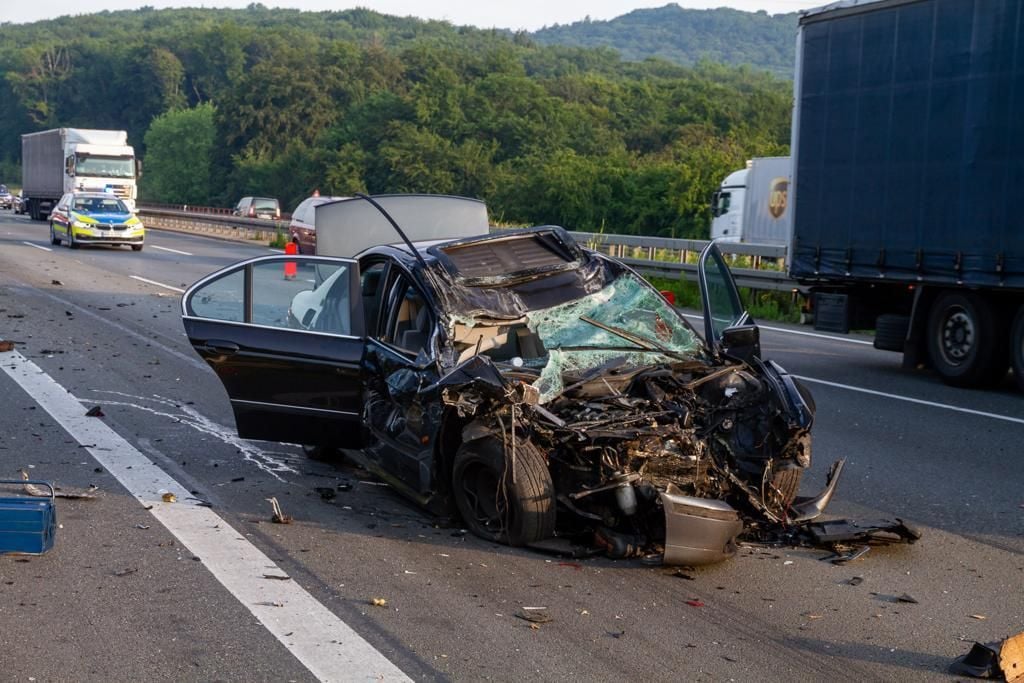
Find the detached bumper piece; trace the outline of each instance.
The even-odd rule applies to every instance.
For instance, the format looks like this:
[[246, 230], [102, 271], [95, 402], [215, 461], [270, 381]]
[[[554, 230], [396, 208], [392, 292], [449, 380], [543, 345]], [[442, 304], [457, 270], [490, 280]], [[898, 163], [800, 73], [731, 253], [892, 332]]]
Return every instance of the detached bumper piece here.
[[694, 566], [715, 563], [729, 558], [736, 553], [735, 539], [744, 529], [738, 512], [724, 501], [692, 497], [675, 493], [670, 490], [661, 494], [666, 520], [666, 534], [663, 564]]
[[39, 555], [53, 547], [56, 526], [55, 491], [50, 483], [39, 481], [0, 480], [0, 485], [15, 485], [20, 489], [26, 484], [32, 484], [49, 489], [49, 497], [42, 499], [25, 496], [12, 496], [0, 495], [0, 554], [11, 553]]

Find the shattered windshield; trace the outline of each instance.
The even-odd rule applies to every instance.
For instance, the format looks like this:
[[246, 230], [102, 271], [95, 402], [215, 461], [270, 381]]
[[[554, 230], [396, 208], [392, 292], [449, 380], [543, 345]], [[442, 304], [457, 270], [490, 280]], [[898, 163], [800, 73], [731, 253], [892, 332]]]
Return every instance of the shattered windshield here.
[[631, 273], [624, 273], [598, 291], [585, 297], [552, 307], [529, 312], [526, 317], [529, 330], [537, 335], [548, 352], [547, 361], [534, 385], [540, 390], [542, 403], [559, 395], [563, 388], [562, 373], [582, 373], [614, 362], [619, 369], [627, 369], [694, 358], [701, 352], [702, 342], [660, 295]]

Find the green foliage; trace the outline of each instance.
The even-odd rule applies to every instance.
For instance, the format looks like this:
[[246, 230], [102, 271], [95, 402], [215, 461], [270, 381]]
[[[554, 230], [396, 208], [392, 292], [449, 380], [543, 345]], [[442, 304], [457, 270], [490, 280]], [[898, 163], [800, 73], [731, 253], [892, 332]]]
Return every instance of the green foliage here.
[[168, 111], [154, 119], [145, 135], [145, 145], [149, 151], [146, 157], [145, 171], [140, 182], [140, 191], [144, 200], [199, 205], [208, 205], [210, 201], [212, 149], [215, 143], [214, 106], [206, 102], [191, 109]]
[[797, 13], [770, 15], [763, 11], [753, 13], [723, 8], [711, 10], [682, 9], [678, 4], [668, 4], [660, 8], [637, 10], [608, 21], [583, 21], [543, 28], [532, 35], [538, 43], [613, 48], [621, 53], [624, 59], [638, 61], [655, 57], [691, 66], [702, 59], [732, 65], [753, 65], [767, 69], [782, 77], [792, 78]]
[[[612, 48], [544, 44], [555, 30], [578, 28], [600, 32], [617, 22], [593, 22], [544, 30], [534, 36], [387, 16], [363, 9], [336, 12], [304, 12], [251, 5], [243, 10], [181, 9], [104, 12], [25, 25], [0, 25], [0, 169], [18, 163], [21, 133], [59, 126], [125, 129], [146, 165], [141, 190], [148, 201], [232, 204], [246, 194], [278, 197], [287, 211], [317, 188], [324, 194], [442, 192], [486, 199], [496, 223], [561, 223], [570, 229], [697, 238], [708, 236], [710, 195], [724, 176], [752, 157], [787, 153], [791, 84], [760, 70], [715, 64], [699, 57], [738, 62], [715, 45], [754, 54], [776, 39], [775, 21], [793, 21], [724, 10], [693, 14], [672, 7], [634, 12], [622, 18], [649, 52], [626, 59], [646, 58], [657, 45], [683, 49], [666, 38], [679, 16], [697, 20], [703, 49], [667, 56], [688, 66], [656, 58], [624, 62]], [[743, 37], [756, 29], [764, 34], [752, 43]], [[640, 32], [643, 24], [660, 26], [657, 32]]]

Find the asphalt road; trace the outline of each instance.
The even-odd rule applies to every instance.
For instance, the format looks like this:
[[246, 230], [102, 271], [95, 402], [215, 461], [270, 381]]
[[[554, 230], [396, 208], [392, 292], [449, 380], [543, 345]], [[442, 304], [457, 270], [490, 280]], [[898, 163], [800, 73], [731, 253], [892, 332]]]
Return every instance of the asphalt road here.
[[[814, 463], [802, 493], [814, 493], [833, 459], [848, 458], [832, 513], [864, 520], [899, 517], [920, 526], [926, 535], [919, 544], [876, 549], [848, 566], [820, 561], [827, 553], [805, 549], [746, 547], [732, 561], [677, 576], [674, 570], [599, 559], [571, 562], [534, 552], [495, 546], [438, 523], [355, 468], [305, 459], [298, 448], [236, 439], [226, 393], [186, 343], [179, 316], [178, 290], [225, 264], [269, 252], [266, 247], [150, 230], [145, 250], [50, 248], [46, 226], [3, 211], [0, 215], [0, 338], [16, 341], [16, 355], [1, 355], [0, 477], [17, 477], [20, 467], [67, 490], [97, 485], [97, 499], [57, 501], [60, 527], [54, 550], [40, 557], [0, 556], [0, 668], [10, 680], [364, 680], [405, 676], [416, 680], [536, 678], [586, 680], [933, 680], [975, 641], [996, 641], [1024, 629], [1024, 396], [1010, 389], [971, 391], [948, 388], [929, 372], [902, 370], [898, 355], [874, 350], [865, 338], [807, 334], [810, 329], [768, 325], [761, 331], [764, 354], [807, 380], [817, 398]], [[67, 407], [102, 407], [104, 428], [66, 414]], [[553, 620], [536, 628], [514, 615], [523, 607], [543, 607]], [[272, 496], [294, 520], [290, 526], [270, 523]], [[310, 624], [337, 635], [317, 641], [298, 632]], [[178, 503], [161, 504], [159, 493], [178, 490]], [[317, 487], [335, 489], [333, 500], [322, 500]]]

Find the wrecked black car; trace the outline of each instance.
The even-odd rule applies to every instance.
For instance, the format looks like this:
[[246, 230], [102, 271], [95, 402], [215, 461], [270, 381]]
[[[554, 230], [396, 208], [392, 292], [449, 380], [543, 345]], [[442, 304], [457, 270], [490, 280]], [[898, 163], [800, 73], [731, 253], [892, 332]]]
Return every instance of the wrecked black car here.
[[614, 557], [653, 556], [669, 564], [705, 564], [729, 557], [744, 526], [797, 522], [816, 516], [831, 497], [839, 471], [818, 499], [796, 499], [803, 471], [809, 466], [813, 402], [807, 389], [775, 363], [761, 359], [757, 328], [745, 312], [726, 263], [713, 243], [702, 253], [698, 267], [704, 317], [703, 336], [648, 283], [624, 263], [579, 245], [563, 228], [549, 226], [466, 237], [467, 223], [453, 227], [447, 240], [442, 221], [421, 232], [413, 211], [408, 219], [361, 229], [349, 238], [361, 249], [353, 258], [270, 256], [237, 263], [194, 284], [182, 298], [184, 326], [196, 351], [210, 364], [228, 391], [241, 437], [302, 444], [322, 454], [340, 448], [395, 488], [440, 515], [458, 515], [476, 536], [513, 545], [539, 544], [553, 538], [585, 539]]

